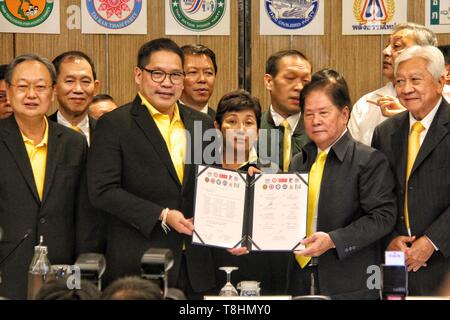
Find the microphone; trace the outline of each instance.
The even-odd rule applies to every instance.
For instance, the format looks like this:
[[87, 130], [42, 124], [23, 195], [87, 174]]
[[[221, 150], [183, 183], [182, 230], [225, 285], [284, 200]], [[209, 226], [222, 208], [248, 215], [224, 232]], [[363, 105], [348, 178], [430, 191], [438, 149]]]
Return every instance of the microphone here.
[[[30, 235], [32, 231], [31, 229], [28, 229], [22, 238], [12, 250], [0, 261], [0, 269], [2, 266], [13, 253], [21, 246]], [[3, 231], [0, 227], [0, 241], [3, 235]], [[0, 284], [2, 283], [1, 272], [0, 270]]]

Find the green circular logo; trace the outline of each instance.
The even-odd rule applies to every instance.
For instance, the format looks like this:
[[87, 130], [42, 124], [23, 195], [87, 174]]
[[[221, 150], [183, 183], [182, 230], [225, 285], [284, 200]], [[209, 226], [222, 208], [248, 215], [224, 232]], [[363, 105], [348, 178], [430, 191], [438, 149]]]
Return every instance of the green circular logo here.
[[41, 24], [48, 19], [53, 9], [54, 3], [53, 5], [54, 0], [0, 0], [0, 11], [3, 16], [11, 23], [17, 26], [22, 27], [29, 28], [37, 26]]
[[219, 23], [224, 15], [226, 3], [226, 0], [171, 0], [170, 3], [171, 12], [179, 24], [185, 28], [194, 31], [204, 31], [212, 28]]

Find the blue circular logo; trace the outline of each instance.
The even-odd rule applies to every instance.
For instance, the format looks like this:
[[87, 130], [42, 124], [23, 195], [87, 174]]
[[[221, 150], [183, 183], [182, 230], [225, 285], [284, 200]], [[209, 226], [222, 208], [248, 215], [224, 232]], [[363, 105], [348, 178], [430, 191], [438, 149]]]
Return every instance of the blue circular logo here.
[[102, 1], [98, 0], [86, 0], [86, 7], [91, 17], [100, 25], [109, 29], [121, 29], [130, 25], [138, 18], [142, 8], [142, 0], [106, 0]]
[[302, 0], [298, 1], [278, 0], [265, 0], [265, 8], [268, 15], [272, 21], [280, 27], [286, 29], [301, 29], [310, 23], [314, 18], [318, 12], [319, 4], [319, 0]]

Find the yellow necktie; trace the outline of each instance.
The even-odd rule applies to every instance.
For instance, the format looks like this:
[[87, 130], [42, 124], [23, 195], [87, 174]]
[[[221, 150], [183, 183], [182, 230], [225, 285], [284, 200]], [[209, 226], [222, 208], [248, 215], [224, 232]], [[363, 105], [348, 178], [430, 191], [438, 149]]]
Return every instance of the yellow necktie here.
[[70, 128], [80, 133], [82, 133], [81, 129], [77, 126], [74, 126], [72, 124]]
[[284, 129], [283, 150], [283, 170], [284, 172], [288, 172], [290, 162], [291, 154], [291, 128], [289, 123], [286, 119], [280, 124], [286, 129]]
[[408, 143], [408, 153], [406, 174], [405, 195], [404, 214], [405, 218], [405, 222], [409, 237], [411, 235], [411, 230], [408, 209], [408, 196], [407, 194], [409, 177], [416, 158], [418, 153], [420, 149], [420, 136], [421, 132], [425, 129], [423, 125], [418, 121], [412, 126], [412, 130], [409, 136]]
[[[315, 209], [318, 203], [318, 195], [319, 195], [322, 177], [327, 155], [327, 154], [324, 150], [317, 156], [316, 160], [312, 166], [309, 174], [308, 191], [307, 223], [307, 230], [306, 237], [310, 236], [313, 232], [314, 217]], [[306, 266], [311, 259], [311, 257], [296, 255], [296, 258], [302, 269]]]

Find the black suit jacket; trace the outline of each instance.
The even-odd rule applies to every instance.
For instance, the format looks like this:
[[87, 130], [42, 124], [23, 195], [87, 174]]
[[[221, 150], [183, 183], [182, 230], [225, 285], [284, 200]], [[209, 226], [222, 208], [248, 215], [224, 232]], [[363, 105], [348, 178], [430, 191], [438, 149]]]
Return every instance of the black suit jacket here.
[[[158, 219], [163, 208], [178, 209], [187, 217], [192, 217], [194, 192], [195, 174], [194, 165], [186, 163], [184, 173], [184, 180], [181, 186], [164, 140], [156, 124], [138, 95], [133, 102], [104, 115], [99, 119], [96, 130], [96, 136], [90, 148], [88, 160], [88, 184], [90, 197], [94, 206], [108, 213], [107, 245], [106, 254], [108, 264], [106, 277], [110, 280], [128, 274], [140, 274], [140, 260], [145, 251], [150, 248], [170, 248], [174, 255], [175, 262], [169, 274], [169, 286], [175, 286], [179, 274], [183, 241], [187, 245], [186, 254], [188, 274], [193, 289], [198, 292], [213, 288], [215, 283], [211, 252], [209, 248], [191, 245], [191, 238], [173, 230], [165, 234]], [[206, 115], [179, 104], [180, 115], [185, 127], [191, 136], [189, 148], [193, 149], [195, 144], [198, 152], [202, 150], [201, 134], [207, 129], [212, 128], [212, 121]], [[194, 121], [201, 126], [201, 130], [194, 130]], [[187, 152], [187, 159], [194, 155]]]
[[[386, 157], [380, 152], [354, 140], [348, 131], [333, 145], [328, 154], [326, 161], [321, 184], [318, 206], [318, 214], [317, 231], [328, 232], [336, 247], [327, 251], [318, 258], [318, 271], [320, 294], [327, 295], [337, 299], [355, 299], [378, 298], [379, 294], [377, 290], [368, 290], [366, 282], [368, 278], [367, 268], [372, 265], [379, 265], [381, 261], [379, 240], [394, 229], [397, 211], [394, 192], [394, 179]], [[301, 153], [293, 158], [291, 169], [295, 171], [309, 171], [317, 156], [317, 146], [311, 142], [304, 147]], [[293, 257], [291, 267], [300, 268]], [[289, 279], [290, 283], [296, 279]]]
[[[440, 249], [431, 256], [428, 262], [428, 266], [420, 269], [417, 273], [409, 272], [410, 295], [427, 295], [436, 294], [436, 290], [442, 282], [446, 272], [450, 271], [450, 117], [450, 106], [443, 98], [418, 154], [410, 175], [408, 189], [408, 209], [412, 234], [418, 238], [425, 235]], [[409, 113], [405, 112], [383, 122], [375, 130], [371, 145], [386, 154], [396, 177], [396, 191], [399, 214], [395, 230], [387, 239], [387, 243], [398, 235], [407, 235], [404, 219], [404, 206], [407, 152], [409, 128]]]
[[208, 111], [207, 113], [210, 118], [214, 121], [216, 116], [216, 111], [210, 107], [208, 107]]
[[[90, 141], [88, 142], [92, 142], [94, 136], [97, 120], [89, 116], [89, 125]], [[57, 119], [57, 112], [56, 112], [49, 116], [48, 115], [48, 119], [52, 120], [50, 121], [58, 122]]]
[[44, 236], [44, 244], [48, 246], [49, 259], [52, 264], [73, 264], [77, 252], [84, 249], [76, 250], [76, 239], [82, 244], [87, 238], [82, 228], [87, 224], [84, 218], [89, 218], [86, 188], [82, 177], [85, 166], [87, 147], [86, 141], [78, 134], [72, 130], [53, 122], [49, 121], [47, 159], [43, 198], [42, 203], [39, 199], [30, 163], [22, 137], [14, 116], [4, 120], [0, 120], [0, 225], [4, 231], [4, 235], [0, 245], [0, 260], [5, 257], [24, 235], [27, 230], [31, 230], [30, 236], [4, 264], [1, 268], [3, 281], [0, 285], [0, 295], [15, 299], [25, 299], [27, 291], [27, 271], [40, 235]]

